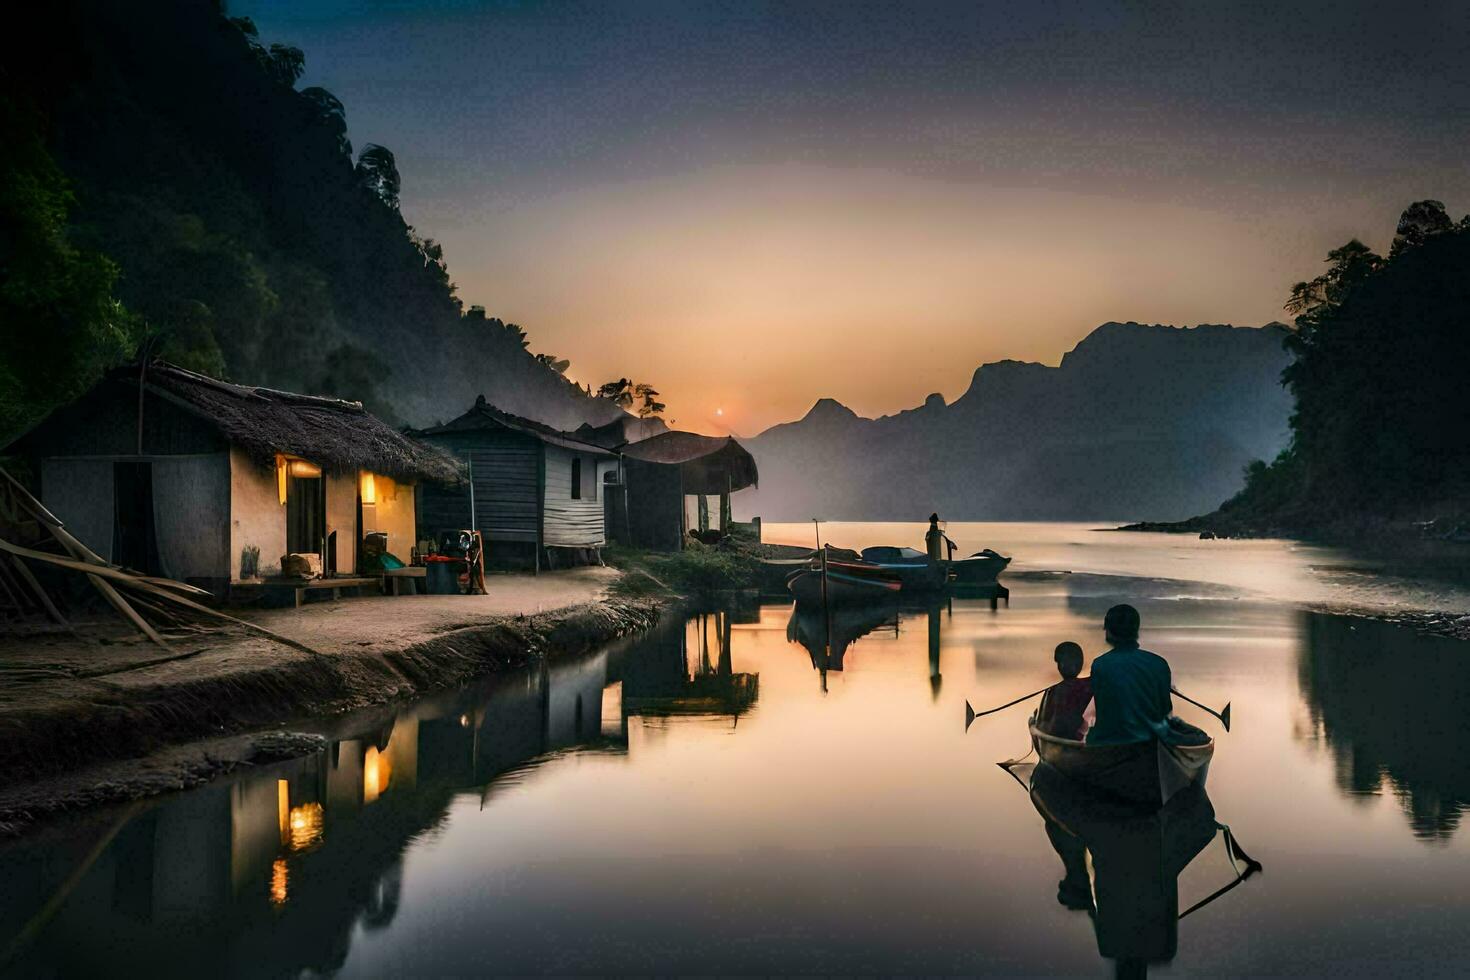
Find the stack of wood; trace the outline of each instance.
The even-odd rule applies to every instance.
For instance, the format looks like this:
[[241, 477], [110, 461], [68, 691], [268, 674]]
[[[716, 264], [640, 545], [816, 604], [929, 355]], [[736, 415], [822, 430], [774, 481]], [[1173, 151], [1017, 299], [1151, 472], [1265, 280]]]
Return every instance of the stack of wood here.
[[85, 576], [90, 585], [137, 631], [159, 646], [168, 647], [164, 633], [196, 634], [207, 629], [231, 625], [312, 654], [311, 647], [201, 604], [212, 596], [204, 590], [176, 580], [141, 574], [109, 563], [77, 539], [11, 475], [0, 468], [0, 578], [0, 615], [7, 624], [47, 621], [64, 630], [74, 629], [27, 563], [67, 570]]

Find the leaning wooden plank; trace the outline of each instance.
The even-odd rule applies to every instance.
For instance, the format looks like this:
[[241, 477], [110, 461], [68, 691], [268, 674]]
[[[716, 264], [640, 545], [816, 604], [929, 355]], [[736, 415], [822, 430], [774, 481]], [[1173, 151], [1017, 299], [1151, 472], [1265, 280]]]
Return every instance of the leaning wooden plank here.
[[22, 560], [12, 555], [10, 561], [20, 578], [28, 585], [47, 612], [57, 623], [71, 630], [71, 625], [54, 604], [39, 582]]
[[88, 580], [103, 596], [119, 612], [136, 628], [158, 646], [167, 648], [166, 641], [127, 601], [111, 584], [95, 573], [87, 573]]
[[151, 584], [128, 572], [106, 566], [100, 566], [18, 546], [0, 538], [0, 550], [21, 557], [29, 558], [83, 573], [108, 579], [206, 615], [235, 624], [249, 631], [310, 654], [322, 656], [320, 652], [304, 644], [267, 629], [202, 605], [187, 598]]

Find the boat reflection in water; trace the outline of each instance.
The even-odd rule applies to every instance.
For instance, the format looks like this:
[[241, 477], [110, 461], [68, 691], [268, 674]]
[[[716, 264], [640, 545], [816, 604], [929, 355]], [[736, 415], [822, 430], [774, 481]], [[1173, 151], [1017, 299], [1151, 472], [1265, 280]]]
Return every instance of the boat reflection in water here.
[[[1177, 952], [1179, 920], [1222, 896], [1261, 868], [1240, 850], [1229, 828], [1217, 821], [1213, 805], [1203, 785], [1195, 782], [1177, 793], [1161, 809], [1133, 807], [1084, 788], [1046, 763], [1003, 763], [1003, 767], [1025, 787], [1044, 822], [1047, 837], [1062, 862], [1064, 874], [1058, 885], [1057, 901], [1069, 909], [1089, 912], [1093, 922], [1099, 955], [1115, 961], [1117, 976], [1145, 976], [1149, 965], [1171, 961]], [[1180, 911], [1178, 877], [1219, 836], [1235, 878], [1186, 910]]]
[[0, 850], [7, 886], [0, 890], [0, 974], [33, 977], [103, 975], [124, 965], [166, 975], [289, 976], [331, 973], [344, 966], [355, 935], [383, 930], [393, 922], [402, 902], [403, 854], [414, 840], [444, 823], [452, 803], [467, 798], [486, 810], [500, 791], [518, 785], [540, 766], [571, 753], [627, 758], [630, 722], [643, 723], [640, 716], [732, 715], [750, 710], [758, 694], [758, 675], [733, 670], [728, 615], [721, 613], [670, 622], [621, 646], [500, 676], [493, 681], [343, 721], [326, 749], [300, 758], [253, 769], [244, 778], [214, 783], [171, 800], [95, 814], [54, 841], [44, 833]]
[[787, 626], [787, 640], [802, 646], [810, 655], [813, 667], [820, 674], [822, 690], [826, 690], [827, 671], [843, 671], [844, 659], [850, 647], [859, 639], [880, 630], [898, 635], [907, 616], [924, 615], [926, 620], [928, 663], [931, 697], [937, 701], [941, 690], [940, 654], [943, 617], [953, 611], [947, 597], [934, 597], [934, 601], [922, 604], [902, 604], [895, 602], [878, 602], [866, 605], [835, 605], [830, 608], [830, 622], [821, 605], [798, 602], [794, 604]]

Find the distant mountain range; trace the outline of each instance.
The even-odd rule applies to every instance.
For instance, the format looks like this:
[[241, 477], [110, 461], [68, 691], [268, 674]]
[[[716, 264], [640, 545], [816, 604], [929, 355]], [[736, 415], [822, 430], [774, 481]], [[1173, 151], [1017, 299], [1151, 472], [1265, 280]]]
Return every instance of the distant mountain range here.
[[977, 370], [967, 391], [951, 404], [933, 393], [919, 407], [876, 419], [863, 418], [833, 399], [822, 397], [802, 419], [773, 427], [745, 442], [760, 467], [760, 489], [737, 495], [737, 516], [761, 515], [765, 520], [924, 520], [932, 510], [954, 520], [1107, 520], [1183, 518], [1211, 510], [1241, 487], [1243, 466], [1255, 458], [1271, 459], [1285, 445], [1292, 402], [1279, 377], [1288, 360], [1281, 323], [1258, 328], [1206, 324], [1190, 327], [1109, 322], [1098, 327], [1063, 357], [1058, 367], [1008, 360], [984, 364]]

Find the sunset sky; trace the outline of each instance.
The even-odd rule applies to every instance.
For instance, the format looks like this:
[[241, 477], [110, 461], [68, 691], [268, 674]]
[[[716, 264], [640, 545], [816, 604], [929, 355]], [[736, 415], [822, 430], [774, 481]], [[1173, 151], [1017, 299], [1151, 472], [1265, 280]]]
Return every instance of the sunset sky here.
[[383, 143], [398, 157], [405, 219], [443, 244], [461, 298], [528, 329], [533, 349], [571, 358], [571, 376], [594, 385], [624, 375], [656, 384], [679, 427], [748, 434], [802, 414], [818, 396], [833, 396], [866, 415], [916, 406], [932, 390], [957, 398], [980, 362], [1007, 357], [1052, 362], [1103, 320], [1260, 324], [1279, 317], [1289, 284], [1315, 274], [1325, 250], [1355, 235], [1383, 249], [1406, 202], [1434, 196], [1457, 217], [1470, 203], [1470, 71], [1465, 54], [1470, 5], [1355, 3], [799, 3], [519, 3], [236, 0], [229, 13], [254, 18], [264, 41], [299, 45], [307, 54], [305, 85], [323, 85], [345, 102], [353, 145]]

